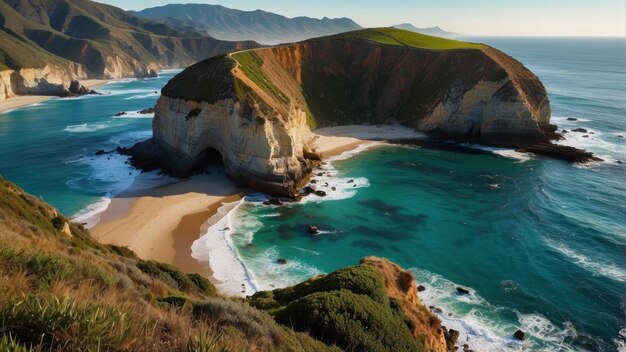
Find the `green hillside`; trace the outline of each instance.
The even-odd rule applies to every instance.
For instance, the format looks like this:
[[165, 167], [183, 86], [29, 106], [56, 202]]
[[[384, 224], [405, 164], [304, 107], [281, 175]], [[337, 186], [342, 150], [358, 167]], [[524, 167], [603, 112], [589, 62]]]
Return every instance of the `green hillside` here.
[[482, 50], [485, 45], [432, 36], [401, 29], [395, 28], [369, 28], [367, 29], [359, 30], [323, 37], [312, 39], [311, 41], [343, 39], [363, 39], [380, 44], [410, 47], [418, 49], [441, 50], [468, 49], [473, 49]]
[[[0, 308], [0, 351], [311, 351], [338, 351], [335, 342], [348, 350], [358, 350], [358, 346], [382, 346], [389, 350], [394, 346], [409, 346], [408, 350], [417, 351], [422, 349], [420, 342], [412, 338], [402, 309], [386, 294], [381, 274], [366, 265], [343, 270], [311, 283], [307, 282], [284, 290], [258, 294], [252, 300], [253, 305], [272, 304], [271, 314], [250, 306], [246, 300], [220, 297], [207, 279], [196, 274], [187, 274], [168, 264], [139, 259], [130, 249], [97, 243], [82, 226], [70, 223], [53, 208], [0, 177]], [[368, 322], [383, 329], [375, 331], [359, 328], [361, 320], [345, 311], [327, 314], [325, 330], [333, 335], [314, 334], [319, 340], [309, 336], [307, 325], [297, 324], [295, 332], [286, 317], [301, 310], [313, 313], [332, 312], [335, 306], [349, 307], [355, 304], [367, 315]], [[346, 346], [355, 336], [364, 339], [364, 343]], [[384, 332], [398, 334], [398, 342], [383, 336]], [[358, 336], [340, 327], [347, 323]], [[332, 296], [331, 301], [320, 295], [323, 291]], [[276, 309], [285, 304], [286, 309]]]
[[157, 67], [186, 66], [202, 59], [224, 52], [256, 47], [260, 46], [252, 41], [240, 42], [232, 42], [222, 41], [193, 32], [175, 30], [163, 24], [134, 16], [118, 8], [86, 0], [7, 0], [0, 3], [0, 66], [16, 69], [27, 67], [40, 67], [48, 63], [76, 62], [83, 65], [90, 76], [97, 77], [128, 75], [144, 70], [148, 66]]

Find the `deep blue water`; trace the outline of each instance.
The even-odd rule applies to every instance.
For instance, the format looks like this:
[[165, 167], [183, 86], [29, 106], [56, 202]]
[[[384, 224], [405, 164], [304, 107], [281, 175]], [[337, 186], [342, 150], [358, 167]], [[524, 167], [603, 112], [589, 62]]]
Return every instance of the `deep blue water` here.
[[[365, 255], [385, 256], [414, 271], [417, 281], [428, 287], [420, 296], [427, 304], [442, 307], [444, 324], [462, 331], [476, 350], [520, 349], [510, 336], [519, 327], [530, 335], [523, 349], [615, 351], [623, 341], [626, 294], [626, 168], [614, 161], [626, 159], [626, 124], [626, 44], [623, 39], [495, 38], [474, 38], [493, 45], [520, 60], [541, 78], [549, 92], [554, 122], [566, 129], [581, 127], [595, 133], [586, 138], [570, 132], [565, 143], [593, 151], [607, 162], [585, 167], [571, 165], [557, 160], [506, 153], [509, 157], [472, 149], [387, 146], [366, 151], [346, 160], [333, 162], [330, 183], [339, 186], [341, 198], [280, 207], [262, 207], [246, 201], [232, 216], [233, 242], [258, 286], [269, 288], [295, 283], [314, 274], [357, 263]], [[150, 118], [113, 118], [118, 111], [135, 111], [154, 105], [157, 92], [174, 73], [164, 73], [159, 79], [113, 83], [100, 88], [109, 95], [49, 101], [0, 115], [0, 174], [69, 214], [106, 204], [97, 202], [128, 187], [138, 172], [125, 164], [126, 159], [115, 155], [95, 156], [96, 150], [127, 146], [152, 135]], [[320, 227], [324, 234], [312, 238], [305, 230], [311, 223]], [[456, 284], [472, 289], [472, 295], [460, 296], [454, 294]], [[283, 267], [274, 262], [279, 256], [289, 260]]]
[[[383, 256], [414, 270], [417, 281], [428, 288], [421, 297], [428, 304], [443, 308], [443, 324], [462, 330], [462, 340], [469, 334], [469, 345], [477, 350], [497, 350], [521, 347], [510, 336], [519, 328], [531, 336], [524, 349], [614, 351], [623, 343], [624, 311], [626, 288], [626, 168], [614, 161], [626, 159], [626, 127], [626, 104], [625, 41], [613, 39], [564, 39], [484, 38], [475, 40], [489, 43], [519, 59], [542, 79], [550, 95], [554, 120], [562, 129], [585, 128], [594, 134], [569, 133], [564, 143], [591, 150], [605, 159], [604, 163], [583, 167], [548, 158], [534, 157], [525, 161], [524, 156], [509, 152], [510, 157], [468, 149], [387, 146], [367, 151], [346, 160], [333, 163], [335, 176], [327, 181], [342, 192], [354, 192], [352, 197], [279, 207], [268, 207], [246, 202], [240, 207], [232, 224], [236, 230], [232, 239], [258, 286], [263, 289], [290, 284], [315, 274], [354, 264], [367, 255]], [[456, 284], [471, 288], [472, 296], [459, 296], [454, 293]], [[312, 237], [306, 230], [308, 225], [317, 225], [325, 233]], [[289, 264], [282, 266], [275, 262], [276, 258], [286, 258]]]

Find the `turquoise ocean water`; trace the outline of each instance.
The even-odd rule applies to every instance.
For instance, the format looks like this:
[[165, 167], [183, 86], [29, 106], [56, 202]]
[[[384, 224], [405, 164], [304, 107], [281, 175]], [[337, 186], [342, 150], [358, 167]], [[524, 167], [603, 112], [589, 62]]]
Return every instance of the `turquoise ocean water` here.
[[[226, 244], [239, 262], [249, 288], [268, 289], [295, 283], [314, 275], [357, 263], [364, 255], [384, 256], [414, 271], [417, 281], [428, 288], [420, 297], [427, 304], [442, 308], [444, 325], [462, 331], [461, 340], [477, 350], [578, 350], [607, 351], [624, 350], [626, 289], [626, 167], [614, 161], [626, 159], [626, 127], [626, 45], [623, 39], [573, 39], [475, 38], [498, 47], [523, 62], [541, 78], [549, 91], [554, 121], [563, 129], [585, 128], [594, 134], [569, 133], [564, 143], [591, 150], [607, 161], [589, 166], [574, 166], [560, 161], [475, 146], [451, 144], [379, 147], [334, 160], [326, 168], [333, 175], [319, 180], [339, 189], [323, 200], [311, 198], [302, 203], [279, 207], [260, 206], [255, 195], [237, 206], [218, 226], [228, 221], [231, 233]], [[100, 88], [110, 95], [68, 99], [58, 99], [0, 115], [0, 174], [70, 214], [88, 212], [106, 205], [106, 197], [128, 187], [138, 173], [123, 162], [127, 159], [112, 155], [94, 156], [97, 149], [110, 149], [150, 137], [150, 118], [112, 118], [117, 111], [135, 111], [152, 105], [158, 96], [154, 94], [172, 75], [171, 71], [154, 80], [116, 82]], [[509, 337], [519, 327], [531, 336], [523, 346]], [[471, 289], [472, 295], [461, 296], [455, 294], [456, 284]], [[312, 236], [305, 231], [308, 225], [318, 225], [323, 234]], [[287, 258], [288, 265], [275, 264], [276, 258]]]

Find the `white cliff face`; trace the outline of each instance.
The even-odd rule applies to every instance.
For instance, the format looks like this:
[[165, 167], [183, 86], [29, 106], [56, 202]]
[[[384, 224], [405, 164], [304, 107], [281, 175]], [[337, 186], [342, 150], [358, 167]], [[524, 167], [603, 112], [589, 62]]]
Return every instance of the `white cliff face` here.
[[502, 136], [514, 134], [524, 138], [538, 137], [542, 127], [549, 123], [550, 115], [549, 103], [537, 112], [531, 111], [516, 91], [511, 96], [499, 98], [498, 94], [507, 84], [511, 84], [511, 80], [507, 78], [500, 81], [481, 81], [472, 88], [457, 96], [453, 93], [450, 97], [437, 105], [428, 116], [418, 122], [416, 129], [426, 132], [437, 132], [454, 135], [464, 135], [470, 137], [479, 137], [486, 141], [492, 138], [496, 139]]
[[263, 116], [256, 108], [249, 116], [243, 113], [240, 104], [228, 98], [211, 104], [161, 96], [157, 103], [155, 117], [153, 121], [154, 140], [159, 146], [170, 154], [175, 168], [184, 169], [202, 161], [208, 147], [218, 151], [221, 155], [228, 173], [233, 178], [256, 188], [260, 187], [279, 193], [281, 189], [290, 189], [308, 174], [308, 164], [303, 157], [304, 150], [308, 148], [307, 142], [310, 138], [311, 132], [306, 122], [306, 113], [292, 106], [288, 116], [277, 115], [269, 117]]
[[71, 65], [67, 68], [62, 68], [50, 65], [40, 68], [25, 68], [18, 70], [6, 70], [0, 72], [0, 100], [8, 99], [16, 95], [63, 95], [69, 93], [68, 88], [72, 80], [86, 78], [87, 76], [80, 65]]

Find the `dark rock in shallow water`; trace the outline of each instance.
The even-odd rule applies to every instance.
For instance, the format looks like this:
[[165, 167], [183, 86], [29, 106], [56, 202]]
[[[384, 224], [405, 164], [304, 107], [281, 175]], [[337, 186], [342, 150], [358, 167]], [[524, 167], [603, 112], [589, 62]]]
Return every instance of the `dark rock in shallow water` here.
[[325, 191], [319, 190], [318, 190], [314, 192], [314, 194], [320, 197], [325, 197], [327, 195]]
[[517, 330], [513, 335], [515, 338], [521, 341], [524, 341], [525, 339], [525, 333], [523, 331], [519, 330]]
[[457, 288], [456, 286], [456, 291], [461, 294], [466, 295], [466, 294], [470, 294], [470, 291], [462, 287], [458, 286]]
[[270, 199], [264, 202], [263, 203], [263, 204], [268, 205], [283, 205], [282, 201], [280, 199], [276, 198], [270, 198]]
[[128, 114], [125, 112], [119, 112], [114, 115], [117, 117], [122, 116]]
[[456, 347], [456, 344], [460, 335], [459, 331], [453, 329], [449, 329], [449, 330], [444, 326], [442, 326], [444, 336], [446, 343], [447, 351], [455, 351]]
[[336, 191], [336, 187], [332, 186], [334, 187], [331, 187], [332, 192], [333, 191]]
[[577, 129], [572, 129], [573, 132], [585, 133], [589, 133], [588, 132], [586, 129], [582, 128], [575, 128]]
[[77, 80], [73, 80], [70, 84], [68, 90], [70, 94], [71, 95], [75, 96], [79, 95], [92, 94], [99, 94], [95, 91], [89, 89], [84, 86]]
[[149, 108], [147, 108], [142, 110], [137, 113], [141, 114], [151, 114], [155, 113], [155, 108], [153, 107]]
[[550, 143], [540, 143], [517, 149], [517, 151], [524, 152], [530, 152], [535, 154], [548, 156], [574, 163], [583, 163], [595, 161], [602, 161], [602, 159], [596, 157], [590, 152], [572, 147]]
[[318, 182], [314, 179], [313, 178], [310, 182], [310, 183], [315, 184]]
[[316, 226], [308, 226], [307, 231], [312, 234], [319, 234], [320, 231], [319, 230]]
[[565, 130], [560, 131], [564, 134], [566, 134], [570, 132], [566, 130]]
[[303, 188], [304, 195], [307, 195], [315, 192], [317, 190], [313, 187], [311, 186], [307, 186]]
[[417, 291], [420, 292], [422, 292], [426, 290], [426, 287], [422, 285], [418, 285], [417, 287]]
[[348, 183], [352, 183], [355, 181], [352, 179], [348, 181], [346, 182]]
[[624, 138], [623, 135], [618, 135], [618, 138]]
[[283, 258], [280, 258], [276, 260], [277, 263], [283, 265], [287, 264], [287, 260]]
[[574, 118], [570, 117], [566, 119], [569, 121], [577, 121], [577, 118]]
[[94, 154], [97, 155], [101, 155], [105, 154], [105, 151], [101, 149], [99, 150]]
[[589, 135], [584, 135], [581, 137], [585, 138], [589, 138]]

